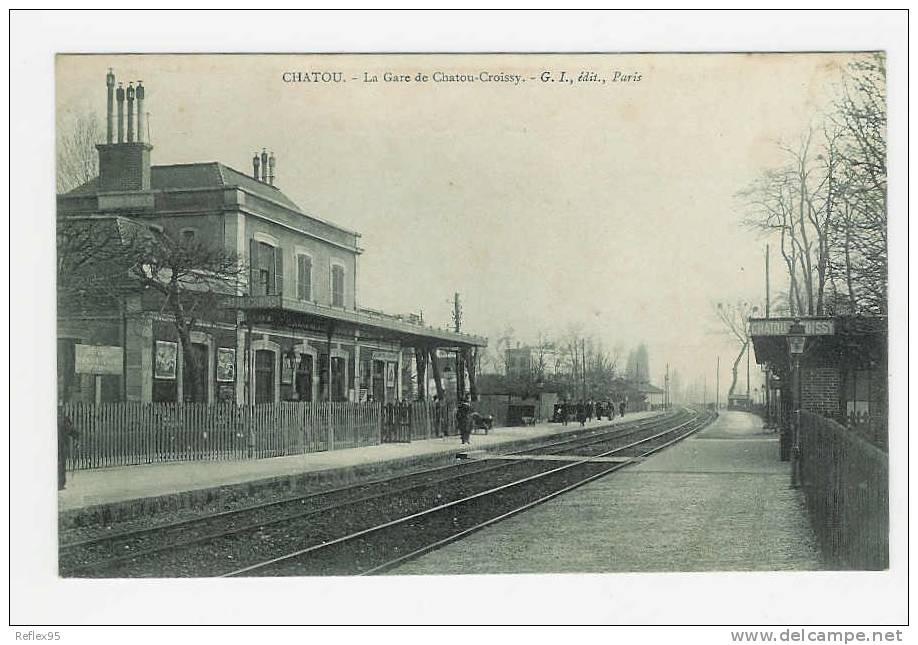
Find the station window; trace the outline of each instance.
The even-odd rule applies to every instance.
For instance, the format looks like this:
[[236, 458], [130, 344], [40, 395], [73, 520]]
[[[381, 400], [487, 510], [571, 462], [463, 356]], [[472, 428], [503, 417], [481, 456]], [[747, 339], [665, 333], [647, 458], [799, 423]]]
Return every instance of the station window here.
[[185, 228], [180, 231], [180, 234], [183, 241], [189, 243], [194, 241], [196, 236], [196, 230], [192, 228]]
[[277, 282], [275, 248], [267, 243], [258, 242], [255, 248], [257, 256], [253, 267], [255, 290], [258, 295], [270, 295], [278, 293]]
[[344, 268], [339, 265], [332, 265], [331, 278], [332, 302], [332, 306], [344, 306]]
[[297, 257], [297, 295], [298, 299], [308, 301], [312, 299], [311, 289], [312, 269], [312, 261], [310, 257], [306, 255], [300, 254]]

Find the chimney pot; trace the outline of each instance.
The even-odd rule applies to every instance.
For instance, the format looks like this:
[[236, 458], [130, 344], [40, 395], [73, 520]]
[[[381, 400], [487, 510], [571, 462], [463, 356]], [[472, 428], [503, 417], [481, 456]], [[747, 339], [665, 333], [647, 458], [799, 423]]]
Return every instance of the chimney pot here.
[[144, 120], [145, 116], [144, 111], [144, 106], [145, 90], [142, 85], [142, 81], [138, 80], [136, 89], [137, 109], [137, 142], [144, 142]]
[[253, 165], [253, 177], [256, 181], [259, 180], [259, 173], [260, 159], [258, 154], [256, 153], [253, 157], [252, 161]]
[[124, 143], [124, 107], [125, 91], [121, 82], [118, 82], [118, 86], [116, 91], [117, 109], [117, 117], [118, 123], [117, 127], [118, 143]]
[[272, 151], [268, 159], [269, 170], [268, 175], [269, 184], [273, 186], [275, 181], [275, 171], [276, 159]]
[[267, 182], [268, 156], [265, 148], [262, 149], [261, 156], [261, 182]]
[[109, 68], [106, 78], [107, 94], [106, 131], [106, 143], [111, 144], [114, 139], [114, 93], [115, 77], [112, 68]]
[[130, 82], [126, 92], [127, 98], [127, 139], [128, 143], [134, 143], [134, 109], [135, 89], [132, 82]]

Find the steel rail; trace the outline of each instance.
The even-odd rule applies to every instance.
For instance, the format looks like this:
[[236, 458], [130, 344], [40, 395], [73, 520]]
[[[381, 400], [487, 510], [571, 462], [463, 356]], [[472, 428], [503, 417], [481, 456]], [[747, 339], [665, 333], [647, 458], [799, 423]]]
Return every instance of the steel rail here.
[[[548, 494], [538, 499], [504, 513], [496, 517], [484, 521], [459, 533], [449, 536], [431, 544], [367, 570], [355, 575], [363, 576], [381, 573], [456, 541], [498, 522], [520, 513], [623, 468], [633, 464], [637, 458], [624, 463], [616, 464], [601, 472], [591, 475], [580, 481]], [[661, 450], [687, 437], [702, 428], [709, 419], [703, 419], [696, 427], [672, 440], [651, 449], [638, 458], [643, 458]]]
[[[550, 470], [532, 475], [456, 500], [405, 516], [328, 541], [222, 574], [220, 577], [235, 577], [287, 561], [365, 536], [392, 527], [482, 498], [499, 493], [504, 490], [568, 470], [610, 455], [675, 432], [689, 424], [697, 422], [701, 415], [694, 412], [692, 417], [679, 425], [656, 434], [596, 455], [589, 456]], [[645, 453], [650, 454], [687, 436], [701, 427], [700, 423], [696, 428], [674, 440]], [[629, 464], [618, 464], [602, 472], [605, 474]]]

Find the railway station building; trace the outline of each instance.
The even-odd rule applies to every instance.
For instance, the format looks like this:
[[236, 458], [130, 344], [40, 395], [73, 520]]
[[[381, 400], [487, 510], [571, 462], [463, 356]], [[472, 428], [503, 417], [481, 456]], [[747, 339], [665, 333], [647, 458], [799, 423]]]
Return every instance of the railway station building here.
[[[392, 315], [360, 307], [358, 293], [360, 234], [304, 211], [276, 186], [277, 160], [264, 149], [252, 159], [252, 170], [244, 173], [217, 161], [151, 166], [153, 146], [143, 139], [144, 87], [115, 88], [114, 74], [108, 73], [107, 141], [98, 145], [99, 176], [57, 198], [58, 232], [63, 225], [109, 237], [105, 244], [128, 244], [138, 230], [162, 234], [179, 242], [218, 246], [230, 251], [246, 266], [246, 274], [233, 293], [226, 293], [219, 310], [200, 317], [189, 337], [202, 369], [199, 382], [189, 384], [181, 340], [160, 299], [150, 292], [129, 293], [112, 303], [58, 302], [58, 388], [60, 401], [216, 402], [263, 403], [286, 401], [397, 401], [410, 391], [402, 376], [410, 371], [418, 376], [413, 391], [420, 398], [426, 397], [426, 375], [440, 370], [428, 368], [442, 352], [466, 354], [488, 343], [484, 337], [433, 328], [412, 316]], [[118, 101], [117, 138], [115, 133], [114, 96]], [[127, 132], [124, 126], [124, 98], [127, 102]], [[405, 362], [414, 357], [414, 367], [407, 371]]]

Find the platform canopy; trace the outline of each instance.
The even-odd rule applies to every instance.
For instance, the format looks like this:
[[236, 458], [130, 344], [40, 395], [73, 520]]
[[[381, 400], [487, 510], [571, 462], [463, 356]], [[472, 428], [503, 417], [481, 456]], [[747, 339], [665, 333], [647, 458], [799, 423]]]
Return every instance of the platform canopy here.
[[234, 306], [245, 312], [246, 322], [250, 323], [305, 330], [317, 333], [351, 334], [359, 332], [361, 339], [370, 340], [396, 341], [408, 346], [435, 348], [459, 348], [487, 347], [487, 339], [480, 336], [455, 332], [429, 326], [398, 316], [367, 310], [328, 306], [279, 295], [259, 295], [255, 296], [239, 296], [234, 299]]
[[757, 364], [766, 365], [778, 372], [789, 370], [788, 336], [792, 326], [797, 320], [802, 325], [806, 341], [803, 355], [808, 364], [834, 365], [838, 366], [856, 364], [866, 368], [885, 360], [887, 332], [887, 318], [882, 317], [837, 316], [833, 317], [769, 318], [749, 318], [749, 326]]

